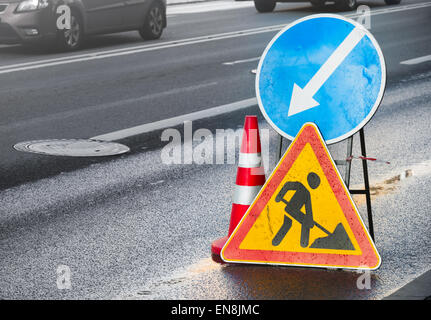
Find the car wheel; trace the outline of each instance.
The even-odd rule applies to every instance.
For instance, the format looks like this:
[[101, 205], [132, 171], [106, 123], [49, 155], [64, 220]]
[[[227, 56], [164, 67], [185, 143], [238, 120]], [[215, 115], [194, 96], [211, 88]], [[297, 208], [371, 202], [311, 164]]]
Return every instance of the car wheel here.
[[276, 5], [276, 1], [274, 0], [254, 0], [255, 7], [257, 11], [261, 13], [272, 12], [274, 9]]
[[402, 1], [400, 0], [385, 0], [385, 2], [387, 5], [391, 5], [398, 4]]
[[83, 39], [83, 27], [82, 20], [78, 14], [72, 12], [70, 19], [70, 29], [60, 30], [59, 33], [58, 41], [60, 48], [69, 51], [77, 50], [81, 46]]
[[358, 4], [356, 0], [339, 0], [337, 3], [337, 8], [342, 11], [351, 11], [356, 9]]
[[159, 39], [163, 33], [164, 23], [164, 8], [160, 2], [154, 2], [151, 6], [145, 19], [144, 23], [139, 32], [142, 38], [146, 40], [152, 40]]
[[314, 8], [320, 9], [324, 7], [325, 6], [325, 2], [327, 1], [323, 0], [310, 0], [310, 2]]

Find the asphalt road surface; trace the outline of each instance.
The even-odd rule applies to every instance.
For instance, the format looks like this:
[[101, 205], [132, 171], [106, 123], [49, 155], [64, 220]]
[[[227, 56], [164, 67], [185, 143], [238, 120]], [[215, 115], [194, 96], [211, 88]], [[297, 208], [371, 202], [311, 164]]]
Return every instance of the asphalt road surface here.
[[[212, 262], [210, 258], [211, 241], [227, 234], [236, 164], [212, 165], [166, 165], [161, 160], [161, 131], [147, 133], [148, 129], [181, 124], [184, 118], [174, 118], [195, 113], [189, 119], [207, 118], [193, 122], [194, 129], [236, 129], [242, 126], [244, 114], [257, 114], [268, 137], [264, 143], [270, 150], [265, 167], [267, 171], [274, 167], [277, 136], [262, 118], [254, 101], [254, 70], [266, 45], [283, 26], [301, 17], [318, 12], [306, 3], [278, 4], [275, 13], [260, 14], [247, 2], [232, 3], [218, 2], [209, 6], [202, 3], [169, 7], [168, 27], [160, 41], [142, 42], [135, 32], [92, 37], [82, 50], [74, 53], [54, 53], [41, 49], [12, 46], [0, 46], [0, 248], [0, 298], [63, 299], [74, 298], [179, 299], [381, 299], [430, 269], [430, 207], [429, 185], [431, 181], [430, 141], [431, 103], [431, 2], [405, 1], [396, 6], [386, 6], [382, 1], [362, 2], [371, 7], [371, 31], [381, 46], [386, 59], [388, 84], [383, 102], [374, 118], [365, 128], [368, 154], [391, 163], [370, 163], [376, 244], [383, 261], [381, 267], [371, 275], [371, 288], [362, 290], [357, 287], [358, 273], [339, 270], [223, 265]], [[22, 153], [14, 150], [13, 145], [22, 141], [55, 138], [93, 138], [121, 141], [131, 147], [131, 154], [103, 159], [79, 159]], [[57, 267], [65, 264], [71, 271], [71, 289], [59, 290], [57, 284]], [[333, 157], [342, 159], [346, 144], [340, 143], [330, 147]], [[360, 186], [362, 182], [358, 162], [354, 162], [352, 184]], [[366, 222], [364, 201], [359, 195], [355, 199]], [[359, 154], [357, 136], [354, 143], [355, 153]], [[328, 6], [324, 12], [334, 12], [334, 7]], [[354, 19], [353, 13], [341, 13]]]

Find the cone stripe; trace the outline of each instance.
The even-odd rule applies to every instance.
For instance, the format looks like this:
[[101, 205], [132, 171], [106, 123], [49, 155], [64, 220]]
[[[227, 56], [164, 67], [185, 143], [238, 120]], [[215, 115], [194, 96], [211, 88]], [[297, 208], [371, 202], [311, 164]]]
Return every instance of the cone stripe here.
[[250, 205], [260, 190], [262, 186], [261, 185], [255, 186], [246, 186], [236, 185], [234, 194], [233, 199], [233, 203], [237, 204], [246, 205]]
[[265, 178], [264, 169], [263, 167], [253, 168], [244, 168], [238, 167], [237, 172], [236, 184], [238, 185], [245, 186], [262, 186], [265, 182]]
[[261, 157], [261, 153], [240, 153], [239, 156], [239, 161], [238, 166], [244, 168], [251, 168], [260, 167], [262, 158]]
[[[261, 151], [261, 146], [258, 125], [258, 120], [256, 116], [246, 116], [245, 120], [241, 146], [240, 150], [235, 189], [233, 197], [230, 222], [228, 236], [230, 236], [245, 213], [265, 183], [265, 172], [262, 164]], [[215, 261], [220, 262], [220, 252], [229, 237], [224, 237], [213, 242], [211, 246], [211, 252]]]

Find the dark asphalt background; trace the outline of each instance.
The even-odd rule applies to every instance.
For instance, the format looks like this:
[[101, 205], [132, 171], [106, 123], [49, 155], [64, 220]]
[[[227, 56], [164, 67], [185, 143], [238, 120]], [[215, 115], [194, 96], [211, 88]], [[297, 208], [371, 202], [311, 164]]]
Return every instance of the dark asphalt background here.
[[[254, 77], [249, 71], [257, 66], [257, 62], [244, 63], [228, 66], [221, 63], [260, 56], [270, 39], [275, 35], [275, 31], [265, 33], [141, 53], [18, 72], [0, 74], [1, 117], [0, 122], [0, 152], [2, 156], [0, 171], [0, 188], [6, 188], [28, 181], [74, 169], [101, 160], [50, 158], [16, 152], [12, 147], [17, 142], [42, 139], [88, 138], [102, 134], [254, 97]], [[400, 61], [429, 54], [431, 31], [430, 23], [430, 7], [373, 16], [371, 30], [381, 46], [386, 59], [388, 72], [388, 86], [394, 85], [404, 78], [424, 71], [427, 65], [406, 66], [400, 65]], [[161, 41], [148, 42], [144, 44], [160, 44], [169, 41], [288, 23], [300, 17], [318, 12], [306, 3], [278, 4], [278, 10], [271, 14], [257, 14], [254, 8], [174, 15], [169, 18], [169, 26]], [[133, 32], [95, 37], [88, 40], [85, 50], [71, 55], [83, 54], [143, 45], [138, 35]], [[46, 49], [40, 50], [14, 46], [0, 48], [0, 65], [9, 65], [31, 61], [64, 57], [72, 54], [47, 53]], [[373, 9], [387, 8], [381, 2], [364, 2]], [[152, 145], [143, 138], [139, 142], [130, 144], [131, 148]], [[228, 128], [238, 123], [222, 123]], [[325, 12], [335, 11], [329, 5]]]

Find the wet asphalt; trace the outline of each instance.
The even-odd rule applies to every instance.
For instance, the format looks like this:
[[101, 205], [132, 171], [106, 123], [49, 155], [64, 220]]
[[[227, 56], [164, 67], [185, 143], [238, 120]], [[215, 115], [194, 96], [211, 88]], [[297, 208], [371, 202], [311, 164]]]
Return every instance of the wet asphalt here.
[[[418, 12], [405, 12], [376, 16], [373, 32], [381, 44], [388, 62], [388, 87], [381, 107], [365, 129], [368, 155], [391, 163], [370, 163], [369, 167], [373, 196], [372, 203], [376, 246], [382, 258], [382, 266], [371, 274], [371, 287], [360, 290], [357, 284], [361, 274], [353, 271], [304, 268], [225, 265], [214, 263], [210, 257], [210, 243], [227, 233], [237, 164], [169, 165], [162, 163], [161, 148], [156, 142], [158, 136], [134, 138], [128, 141], [133, 149], [133, 153], [102, 161], [75, 162], [68, 159], [16, 153], [9, 157], [6, 146], [17, 140], [35, 137], [31, 124], [40, 125], [37, 138], [64, 133], [64, 137], [89, 136], [106, 132], [104, 126], [120, 128], [134, 123], [107, 113], [100, 125], [88, 126], [92, 118], [63, 125], [69, 119], [62, 119], [56, 127], [45, 125], [55, 117], [40, 118], [40, 123], [34, 120], [22, 120], [20, 135], [11, 131], [12, 125], [3, 124], [1, 129], [11, 134], [3, 136], [2, 146], [6, 149], [2, 174], [6, 184], [0, 194], [0, 297], [10, 299], [20, 298], [39, 299], [344, 299], [382, 299], [429, 270], [431, 259], [430, 251], [429, 186], [431, 182], [430, 139], [431, 64], [427, 62], [416, 66], [399, 65], [400, 60], [429, 54], [430, 42], [425, 42], [427, 25], [419, 24], [414, 20], [430, 17], [431, 9], [423, 9]], [[178, 110], [183, 110], [181, 106], [211, 106], [251, 97], [254, 77], [249, 71], [256, 66], [251, 63], [229, 71], [238, 85], [234, 90], [219, 89], [196, 95], [197, 104], [191, 96], [172, 96], [178, 103]], [[267, 133], [263, 150], [269, 150], [265, 167], [268, 174], [275, 165], [277, 136], [260, 115], [257, 106], [236, 113], [193, 123], [195, 128], [207, 128], [214, 134], [216, 128], [236, 129], [242, 126], [244, 114], [257, 114], [260, 119], [260, 128]], [[238, 51], [228, 59], [248, 58], [257, 54], [273, 35], [265, 34], [243, 40], [247, 53]], [[67, 265], [71, 273], [71, 289], [59, 290], [57, 284], [57, 267]], [[226, 72], [218, 69], [223, 59], [214, 54], [208, 73], [192, 76], [197, 77]], [[362, 183], [360, 162], [354, 160], [351, 185], [360, 187]], [[334, 159], [344, 158], [346, 146], [343, 142], [329, 147]], [[367, 223], [364, 201], [361, 196], [354, 196], [362, 216]], [[80, 67], [74, 67], [74, 76], [81, 81], [92, 81], [93, 72], [79, 78]], [[20, 180], [19, 171], [30, 173], [36, 168], [45, 172]], [[34, 90], [34, 78], [40, 76], [39, 72], [27, 77], [28, 85]], [[212, 44], [201, 46], [201, 50], [225, 50]], [[131, 108], [126, 112], [138, 123], [142, 121]], [[280, 15], [291, 17], [288, 10], [275, 14], [276, 19], [285, 19]], [[354, 137], [354, 154], [359, 154], [358, 136]], [[10, 80], [20, 84], [23, 76], [16, 74]], [[292, 18], [309, 12], [293, 10]], [[101, 83], [122, 82], [118, 78], [107, 79]], [[250, 14], [250, 10], [242, 9], [232, 14]], [[8, 100], [15, 105], [16, 97], [12, 92]], [[184, 62], [184, 68], [198, 69]], [[52, 100], [46, 107], [60, 104]], [[191, 22], [199, 18], [189, 15]], [[173, 56], [179, 52], [163, 52]], [[19, 118], [19, 109], [12, 112]], [[180, 31], [173, 30], [169, 37]], [[397, 27], [397, 32], [388, 32]], [[76, 98], [85, 99], [85, 94]]]

